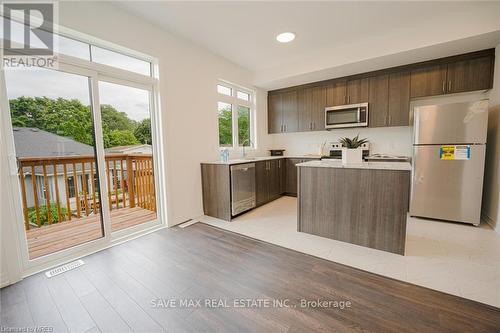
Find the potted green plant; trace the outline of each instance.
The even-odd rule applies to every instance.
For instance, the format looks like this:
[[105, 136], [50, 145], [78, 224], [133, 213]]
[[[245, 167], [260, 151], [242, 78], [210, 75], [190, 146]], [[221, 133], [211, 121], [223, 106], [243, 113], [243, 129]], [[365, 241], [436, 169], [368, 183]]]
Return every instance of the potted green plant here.
[[342, 145], [342, 164], [358, 164], [362, 163], [362, 145], [369, 141], [365, 138], [359, 140], [359, 133], [356, 137], [352, 138], [345, 137], [340, 139], [339, 141]]

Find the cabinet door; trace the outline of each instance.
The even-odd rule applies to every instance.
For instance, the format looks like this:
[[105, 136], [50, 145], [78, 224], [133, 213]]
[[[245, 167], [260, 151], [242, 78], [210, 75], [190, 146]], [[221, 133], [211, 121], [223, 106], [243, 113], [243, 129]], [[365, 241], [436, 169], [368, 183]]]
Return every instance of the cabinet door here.
[[298, 119], [297, 96], [297, 92], [295, 89], [294, 91], [284, 92], [282, 98], [282, 108], [283, 130], [285, 132], [294, 132], [298, 131]]
[[294, 166], [302, 161], [301, 159], [289, 158], [286, 163], [286, 176], [285, 193], [293, 195], [297, 195], [297, 168], [298, 167]]
[[369, 114], [368, 112], [369, 126], [372, 127], [382, 127], [387, 125], [389, 96], [389, 75], [381, 75], [374, 77], [370, 78], [369, 89]]
[[350, 104], [363, 103], [368, 101], [369, 89], [369, 78], [362, 78], [364, 79], [349, 80], [347, 83], [347, 103], [345, 104]]
[[346, 104], [347, 96], [346, 86], [346, 82], [344, 81], [337, 81], [327, 86], [327, 107], [342, 105]]
[[268, 96], [268, 133], [282, 133], [282, 95], [279, 93], [270, 93]]
[[286, 162], [287, 160], [283, 158], [278, 160], [278, 167], [279, 187], [279, 194], [281, 195], [285, 192], [286, 178]]
[[260, 162], [256, 162], [256, 167], [255, 171], [256, 175], [256, 205], [259, 206], [269, 201], [269, 190], [268, 167], [268, 161], [262, 161]]
[[401, 72], [397, 73], [389, 74], [389, 91], [388, 114], [389, 114], [388, 121], [388, 126], [409, 126], [410, 100], [410, 72]]
[[298, 131], [309, 131], [312, 129], [311, 110], [312, 91], [311, 87], [306, 89], [300, 89], [298, 92]]
[[311, 88], [311, 103], [310, 107], [311, 111], [312, 131], [313, 130], [317, 131], [325, 129], [325, 117], [326, 95], [326, 86], [319, 86], [317, 87]]
[[447, 64], [441, 65], [436, 65], [428, 67], [420, 68], [411, 71], [411, 84], [410, 97], [412, 98], [439, 95], [446, 93], [446, 80]]
[[274, 200], [281, 196], [281, 160], [272, 160], [270, 161], [269, 162], [269, 188], [269, 201]]
[[454, 63], [448, 65], [447, 88], [447, 93], [456, 93], [469, 91], [482, 90], [492, 88], [492, 74], [493, 62], [492, 57], [484, 57], [475, 59], [467, 60]]

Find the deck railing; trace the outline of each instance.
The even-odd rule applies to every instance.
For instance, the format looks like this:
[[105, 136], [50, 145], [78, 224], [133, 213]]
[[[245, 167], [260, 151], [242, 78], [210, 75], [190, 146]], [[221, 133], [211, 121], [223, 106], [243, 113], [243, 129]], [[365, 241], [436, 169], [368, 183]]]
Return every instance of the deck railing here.
[[[58, 223], [98, 213], [101, 209], [99, 192], [98, 187], [96, 161], [94, 155], [80, 155], [74, 156], [39, 157], [18, 157], [18, 165], [25, 227], [27, 231], [32, 227], [40, 227], [46, 224]], [[108, 193], [102, 196], [107, 197], [110, 211], [127, 207], [133, 208], [137, 206], [147, 210], [156, 211], [156, 202], [152, 156], [148, 154], [107, 154], [105, 158], [105, 170]]]

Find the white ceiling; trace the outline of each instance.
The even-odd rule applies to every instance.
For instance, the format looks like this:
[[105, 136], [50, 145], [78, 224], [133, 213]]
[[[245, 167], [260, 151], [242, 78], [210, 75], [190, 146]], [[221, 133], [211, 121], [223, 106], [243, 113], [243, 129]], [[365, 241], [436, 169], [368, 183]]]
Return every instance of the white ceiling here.
[[[410, 50], [424, 49], [417, 58], [433, 57], [431, 45], [441, 45], [436, 50], [436, 55], [450, 55], [461, 51], [457, 45], [464, 49], [492, 47], [500, 43], [500, 2], [331, 2], [214, 2], [126, 1], [117, 3], [121, 7], [165, 29], [190, 40], [254, 72], [254, 84], [266, 88], [277, 88], [292, 83], [301, 83], [331, 77], [334, 68], [358, 68], [357, 63], [364, 63], [363, 70], [377, 69], [382, 62], [380, 58], [392, 56], [391, 63], [412, 62]], [[277, 33], [291, 31], [297, 34], [296, 40], [288, 44], [277, 43], [275, 39]], [[372, 65], [368, 59], [377, 59]], [[405, 55], [398, 59], [397, 54]]]

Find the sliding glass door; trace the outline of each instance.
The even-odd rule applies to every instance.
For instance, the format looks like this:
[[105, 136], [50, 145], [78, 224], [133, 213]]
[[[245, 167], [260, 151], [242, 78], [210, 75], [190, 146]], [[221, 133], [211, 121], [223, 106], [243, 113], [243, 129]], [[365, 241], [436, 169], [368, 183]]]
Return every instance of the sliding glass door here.
[[157, 184], [154, 163], [154, 137], [151, 124], [153, 85], [133, 83], [122, 79], [100, 77], [98, 73], [65, 64], [60, 70], [41, 69], [37, 70], [4, 71], [10, 109], [11, 131], [14, 142], [18, 170], [19, 190], [22, 206], [23, 226], [29, 260], [41, 258], [100, 239], [108, 243], [113, 240], [158, 224]]
[[101, 108], [101, 116], [106, 164], [105, 168], [106, 182], [108, 189], [107, 197], [110, 214], [111, 229], [113, 232], [151, 222], [157, 219], [156, 189], [153, 156], [153, 141], [151, 125], [151, 90], [145, 87], [130, 86], [127, 82], [114, 80], [114, 82], [99, 81], [99, 96]]
[[104, 237], [104, 233], [97, 156], [95, 129], [90, 77], [72, 72], [39, 69], [31, 70], [4, 71], [10, 110], [11, 127], [13, 136], [18, 169], [19, 188], [22, 204], [22, 214], [29, 259], [34, 259]]

